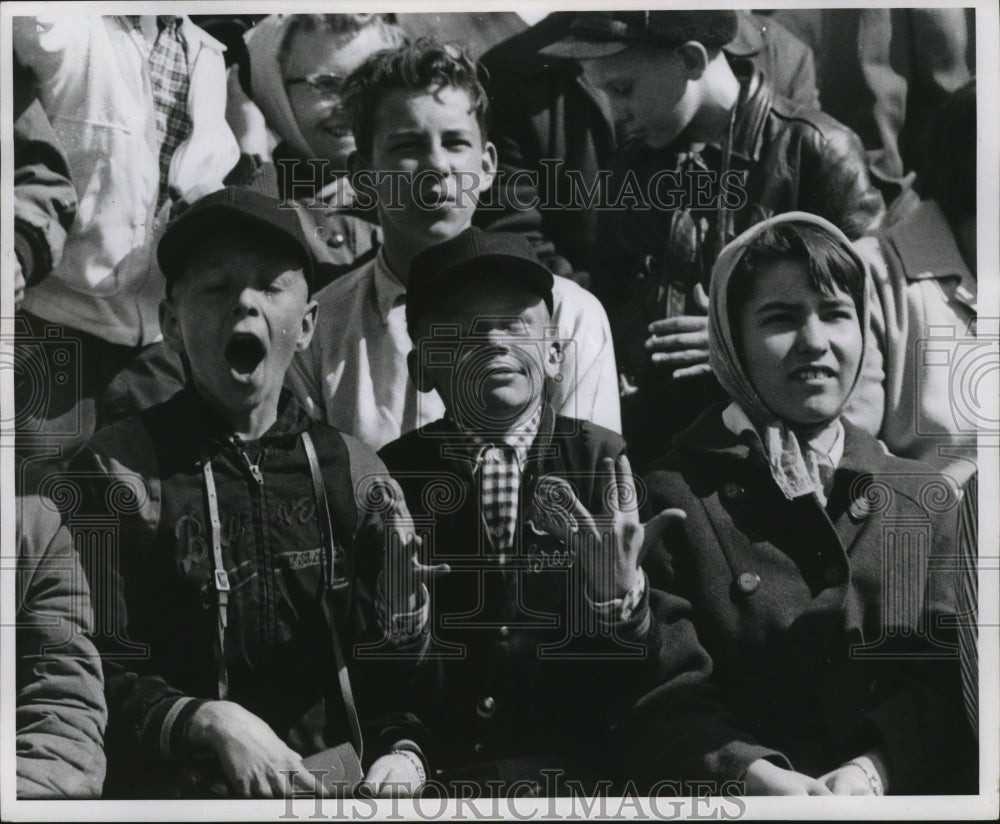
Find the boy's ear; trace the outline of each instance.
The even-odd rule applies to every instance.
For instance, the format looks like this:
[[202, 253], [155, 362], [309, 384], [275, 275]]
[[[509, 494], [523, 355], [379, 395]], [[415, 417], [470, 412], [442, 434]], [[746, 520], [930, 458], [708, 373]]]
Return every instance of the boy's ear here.
[[697, 41], [688, 41], [677, 47], [676, 51], [681, 60], [684, 77], [688, 79], [699, 79], [704, 73], [709, 63], [709, 59], [707, 51], [703, 44]]
[[498, 165], [498, 154], [495, 145], [491, 142], [487, 140], [484, 144], [482, 155], [482, 168], [483, 176], [477, 191], [482, 194], [492, 186], [494, 176]]
[[544, 362], [544, 370], [546, 377], [550, 380], [554, 379], [560, 372], [565, 356], [563, 349], [563, 345], [561, 341], [555, 340], [548, 345]]
[[180, 324], [176, 309], [170, 298], [164, 298], [159, 305], [159, 323], [164, 340], [171, 349], [179, 354], [185, 354], [180, 329]]
[[407, 353], [407, 366], [410, 377], [417, 389], [424, 394], [433, 391], [434, 387], [429, 374], [426, 369], [421, 369], [419, 363], [419, 348], [414, 348]]
[[318, 314], [318, 303], [314, 300], [308, 301], [302, 320], [302, 326], [298, 341], [296, 343], [296, 351], [300, 352], [308, 348], [315, 331]]

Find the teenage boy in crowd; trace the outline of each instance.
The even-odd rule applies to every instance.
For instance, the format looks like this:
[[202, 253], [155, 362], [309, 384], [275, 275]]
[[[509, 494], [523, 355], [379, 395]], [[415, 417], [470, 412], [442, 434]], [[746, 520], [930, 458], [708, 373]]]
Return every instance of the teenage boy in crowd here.
[[[307, 788], [317, 787], [302, 759], [360, 737], [358, 714], [365, 724], [369, 781], [377, 792], [383, 779], [414, 790], [424, 771], [415, 738], [420, 724], [403, 713], [382, 713], [377, 694], [386, 674], [351, 670], [358, 679], [354, 694], [340, 683], [337, 644], [348, 656], [356, 640], [380, 635], [367, 581], [375, 581], [392, 531], [405, 527], [408, 516], [380, 461], [363, 445], [313, 420], [282, 385], [292, 355], [309, 344], [318, 310], [310, 296], [314, 265], [297, 216], [277, 201], [252, 190], [229, 187], [198, 201], [168, 228], [157, 249], [169, 289], [159, 316], [166, 340], [188, 363], [189, 384], [171, 399], [97, 433], [74, 460], [69, 477], [83, 488], [78, 511], [65, 513], [72, 528], [86, 528], [85, 516], [117, 519], [119, 544], [111, 560], [83, 552], [95, 602], [115, 605], [95, 634], [103, 658], [110, 716], [107, 739], [109, 792], [148, 795], [202, 791], [203, 786], [180, 788], [170, 764], [216, 776], [234, 795], [259, 797], [285, 794], [292, 774]], [[355, 495], [366, 478], [375, 478], [395, 500], [386, 519], [357, 505]], [[385, 604], [391, 617], [414, 614], [410, 633], [400, 629], [400, 643], [419, 643], [421, 606], [415, 599]], [[409, 552], [414, 545], [400, 533], [395, 552]]]
[[467, 781], [493, 790], [519, 782], [543, 784], [550, 795], [561, 791], [545, 781], [559, 770], [560, 780], [578, 779], [591, 792], [611, 789], [614, 779], [648, 789], [656, 780], [717, 777], [723, 770], [702, 755], [730, 737], [722, 717], [710, 714], [711, 699], [700, 689], [709, 666], [687, 621], [687, 603], [648, 587], [639, 561], [668, 525], [685, 517], [679, 510], [667, 510], [641, 525], [622, 437], [594, 423], [563, 417], [546, 400], [545, 384], [558, 374], [558, 349], [546, 335], [553, 307], [553, 276], [537, 259], [523, 235], [483, 232], [474, 226], [416, 256], [411, 265], [405, 317], [416, 348], [407, 358], [411, 376], [421, 392], [437, 391], [444, 402], [445, 416], [387, 445], [380, 454], [402, 486], [418, 522], [434, 523], [428, 537], [433, 556], [450, 561], [451, 573], [435, 582], [431, 602], [433, 649], [443, 654], [427, 664], [414, 698], [431, 735], [431, 760], [446, 782]]
[[[748, 62], [728, 59], [723, 49], [736, 32], [737, 15], [729, 10], [580, 13], [571, 25], [570, 36], [543, 50], [546, 54], [579, 59], [589, 80], [606, 92], [618, 129], [627, 139], [613, 160], [608, 209], [601, 213], [602, 261], [595, 267], [593, 286], [611, 313], [620, 367], [623, 371], [623, 412], [630, 453], [639, 462], [663, 453], [676, 433], [722, 395], [708, 367], [706, 297], [712, 265], [722, 246], [753, 223], [777, 213], [800, 209], [825, 216], [853, 240], [877, 230], [884, 210], [882, 198], [869, 179], [860, 142], [850, 130], [820, 112], [797, 107], [775, 94], [769, 81]], [[873, 346], [868, 364], [870, 373], [854, 402], [852, 419], [874, 433], [881, 422], [881, 360]]]
[[[495, 148], [486, 139], [487, 99], [473, 63], [459, 49], [425, 40], [371, 57], [346, 80], [344, 102], [351, 111], [357, 153], [354, 158], [357, 188], [375, 194], [384, 243], [376, 258], [317, 293], [322, 318], [311, 346], [294, 360], [289, 377], [290, 385], [317, 416], [375, 448], [441, 416], [445, 408], [436, 392], [421, 397], [407, 375], [406, 358], [412, 346], [405, 324], [404, 305], [411, 259], [424, 248], [457, 235], [470, 225], [480, 194], [490, 187], [497, 163]], [[560, 413], [620, 429], [616, 368], [608, 320], [597, 299], [569, 280], [555, 279], [553, 322], [560, 340], [561, 380], [552, 382], [552, 403]]]

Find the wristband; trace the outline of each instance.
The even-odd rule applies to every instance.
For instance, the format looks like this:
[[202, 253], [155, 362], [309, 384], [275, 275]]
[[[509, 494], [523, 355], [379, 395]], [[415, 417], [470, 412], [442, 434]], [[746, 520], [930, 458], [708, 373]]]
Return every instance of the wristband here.
[[422, 760], [418, 754], [409, 749], [392, 749], [391, 754], [405, 756], [409, 760], [416, 770], [421, 783], [426, 783], [426, 771]]
[[875, 770], [870, 768], [863, 762], [856, 759], [852, 759], [843, 766], [854, 766], [860, 769], [865, 775], [874, 796], [884, 796], [884, 786], [881, 778]]

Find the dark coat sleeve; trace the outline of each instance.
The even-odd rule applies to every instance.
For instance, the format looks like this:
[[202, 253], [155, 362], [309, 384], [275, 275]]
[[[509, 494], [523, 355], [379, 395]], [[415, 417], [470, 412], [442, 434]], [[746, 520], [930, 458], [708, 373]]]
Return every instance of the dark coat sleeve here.
[[[785, 755], [775, 749], [759, 744], [751, 734], [739, 728], [733, 712], [725, 705], [725, 700], [711, 678], [686, 698], [690, 705], [688, 717], [672, 721], [675, 738], [679, 733], [686, 735], [689, 743], [675, 749], [688, 760], [682, 767], [697, 778], [720, 781], [742, 780], [748, 767], [758, 759], [767, 759], [784, 768], [791, 769], [792, 765]], [[683, 529], [669, 530], [664, 547], [651, 550], [643, 564], [652, 585], [671, 593], [690, 610], [689, 593], [682, 576], [677, 576], [677, 562], [685, 552], [696, 552], [698, 548], [687, 545], [686, 536], [698, 531], [687, 526]], [[680, 508], [688, 514], [689, 519], [697, 516], [698, 506], [693, 496], [683, 494], [676, 484], [669, 483], [667, 473], [653, 472], [645, 476], [646, 503], [645, 507], [646, 517], [670, 507]], [[696, 628], [689, 618], [680, 626], [692, 639], [696, 639]]]
[[103, 743], [107, 717], [100, 660], [87, 634], [93, 622], [89, 589], [67, 531], [50, 501], [27, 496], [17, 501], [19, 522], [17, 571], [17, 645], [16, 724], [17, 794], [19, 798], [84, 798], [101, 796], [106, 766]]
[[648, 594], [651, 623], [645, 645], [647, 653], [647, 674], [638, 684], [653, 685], [645, 690], [627, 689], [623, 695], [631, 704], [613, 724], [613, 745], [623, 773], [650, 789], [659, 781], [682, 781], [693, 787], [695, 782], [712, 782], [718, 793], [723, 783], [742, 780], [750, 764], [762, 757], [786, 767], [790, 766], [784, 756], [774, 750], [760, 745], [749, 735], [738, 729], [710, 679], [712, 662], [699, 641], [690, 617], [690, 605], [683, 599], [651, 587]]
[[356, 685], [354, 689], [367, 752], [366, 766], [380, 756], [400, 747], [416, 751], [426, 760], [430, 745], [428, 729], [414, 711], [413, 694], [430, 670], [425, 660], [429, 638], [429, 623], [425, 621], [417, 634], [403, 639], [391, 639], [387, 631], [385, 609], [378, 604], [385, 590], [379, 587], [379, 578], [383, 570], [387, 535], [386, 521], [392, 505], [398, 504], [398, 514], [405, 519], [410, 518], [403, 493], [379, 457], [360, 441], [345, 435], [344, 440], [348, 449], [353, 492], [357, 506], [357, 518], [353, 536], [355, 601], [361, 612], [361, 629], [351, 662]]
[[[961, 594], [963, 567], [959, 554], [965, 503], [935, 513], [933, 538], [922, 592], [915, 575], [911, 576], [912, 592], [906, 592], [904, 598], [923, 598], [923, 622], [908, 633], [888, 633], [875, 687], [875, 705], [865, 716], [889, 758], [889, 791], [893, 794], [921, 794], [929, 792], [976, 793], [976, 760], [977, 748], [964, 701], [959, 626], [970, 619], [963, 611]], [[890, 601], [886, 607], [898, 606]]]
[[[128, 760], [141, 756], [157, 760], [175, 760], [183, 751], [183, 740], [188, 721], [205, 700], [189, 697], [152, 670], [147, 657], [136, 656], [136, 644], [129, 642], [129, 624], [127, 583], [121, 567], [122, 556], [130, 547], [122, 545], [112, 561], [102, 556], [81, 558], [95, 601], [109, 605], [97, 616], [93, 639], [102, 656], [109, 713], [107, 744], [109, 757]], [[79, 486], [80, 502], [76, 514], [107, 517], [109, 504], [123, 494], [143, 501], [151, 489], [148, 481], [102, 454], [99, 447], [87, 446], [71, 462], [69, 474]], [[135, 529], [133, 540], [144, 540], [138, 518], [134, 522], [129, 515], [129, 523], [122, 531]], [[150, 495], [151, 505], [156, 507], [155, 495]], [[141, 517], [153, 517], [147, 509]], [[131, 433], [132, 438], [142, 438], [138, 433]], [[130, 441], [126, 432], [122, 442]]]

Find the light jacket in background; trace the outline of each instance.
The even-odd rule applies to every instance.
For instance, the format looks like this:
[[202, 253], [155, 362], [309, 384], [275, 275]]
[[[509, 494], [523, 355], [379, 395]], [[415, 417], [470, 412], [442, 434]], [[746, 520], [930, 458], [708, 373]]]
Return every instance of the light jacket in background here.
[[[159, 153], [152, 88], [142, 35], [121, 16], [62, 13], [58, 15], [13, 18], [13, 43], [18, 60], [36, 76], [36, 91], [65, 152], [79, 201], [76, 220], [65, 243], [62, 260], [47, 279], [27, 290], [23, 309], [46, 320], [61, 323], [119, 345], [144, 345], [159, 339], [158, 306], [164, 292], [164, 279], [155, 262], [155, 245], [169, 216], [169, 204], [156, 211], [159, 186]], [[171, 159], [169, 182], [188, 203], [222, 186], [222, 180], [238, 159], [238, 146], [225, 120], [226, 81], [222, 45], [185, 17], [181, 29], [186, 46], [190, 80], [188, 103], [192, 132], [176, 149]]]

